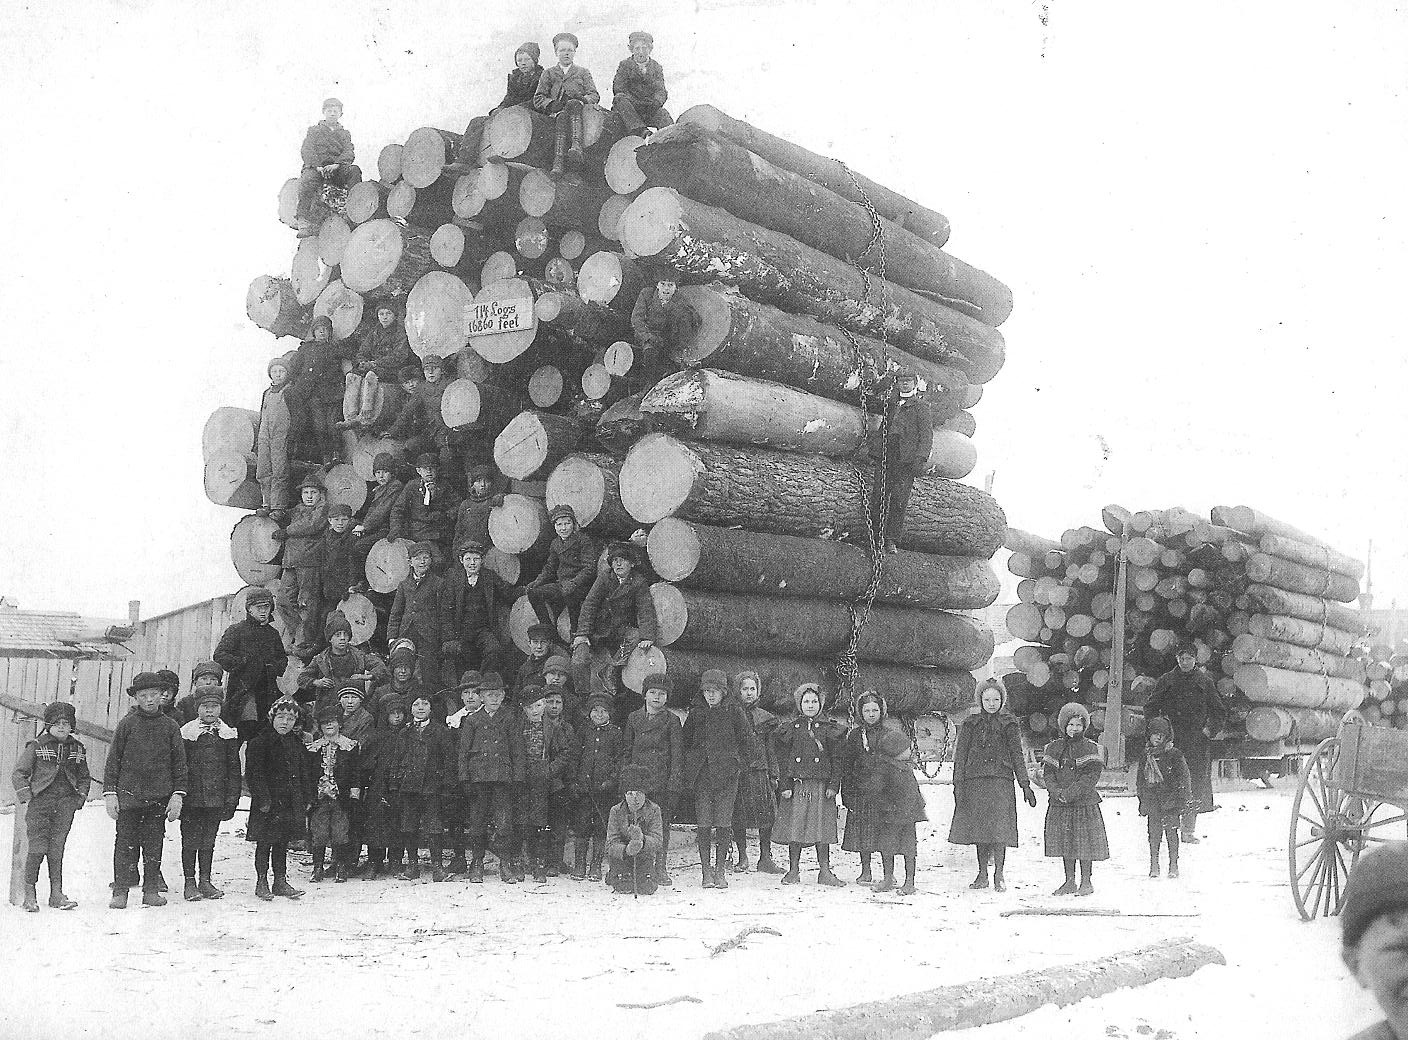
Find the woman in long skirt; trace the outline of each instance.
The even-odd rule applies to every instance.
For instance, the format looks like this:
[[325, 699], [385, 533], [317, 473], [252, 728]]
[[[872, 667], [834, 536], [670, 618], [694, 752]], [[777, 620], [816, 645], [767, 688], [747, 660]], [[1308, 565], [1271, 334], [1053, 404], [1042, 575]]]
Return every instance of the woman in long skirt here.
[[979, 692], [979, 711], [965, 718], [959, 727], [953, 766], [954, 809], [949, 839], [952, 844], [975, 845], [979, 872], [969, 888], [982, 890], [989, 886], [989, 864], [992, 869], [992, 886], [997, 892], [1005, 891], [1004, 873], [1006, 850], [1018, 846], [1016, 788], [1020, 784], [1027, 804], [1034, 807], [1037, 803], [1026, 768], [1018, 720], [1005, 709], [1005, 690], [994, 680]]
[[904, 857], [905, 879], [898, 892], [903, 895], [914, 893], [917, 868], [917, 822], [927, 820], [923, 799], [914, 775], [910, 739], [898, 723], [888, 717], [885, 699], [874, 690], [866, 690], [856, 701], [861, 723], [846, 736], [844, 756], [843, 799], [848, 811], [842, 849], [860, 854], [862, 864], [861, 883], [870, 881], [871, 854], [880, 853], [884, 876], [872, 891], [887, 892], [895, 889], [895, 856]]
[[799, 715], [778, 725], [774, 733], [773, 744], [779, 771], [779, 805], [772, 840], [789, 846], [789, 869], [782, 879], [783, 884], [800, 884], [800, 861], [803, 845], [814, 845], [818, 860], [818, 884], [841, 888], [845, 883], [835, 876], [830, 867], [830, 846], [838, 840], [836, 799], [839, 785], [837, 761], [841, 740], [833, 724], [821, 718], [822, 694], [817, 683], [804, 683], [793, 694]]
[[[1067, 703], [1060, 711], [1058, 721], [1062, 736], [1047, 745], [1042, 754], [1043, 777], [1049, 796], [1044, 835], [1045, 856], [1064, 860], [1065, 882], [1052, 894], [1085, 896], [1093, 893], [1092, 862], [1109, 860], [1109, 846], [1096, 786], [1103, 771], [1103, 761], [1100, 747], [1084, 735], [1089, 727], [1089, 713], [1081, 703]], [[1076, 886], [1075, 871], [1078, 862], [1081, 869], [1080, 885]]]

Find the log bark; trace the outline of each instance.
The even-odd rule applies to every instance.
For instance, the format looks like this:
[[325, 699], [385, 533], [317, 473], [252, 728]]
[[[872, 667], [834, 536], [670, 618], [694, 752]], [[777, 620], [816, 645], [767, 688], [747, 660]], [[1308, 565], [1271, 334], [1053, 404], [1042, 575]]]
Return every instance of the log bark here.
[[634, 135], [621, 137], [611, 148], [605, 161], [604, 169], [606, 182], [612, 192], [621, 195], [630, 195], [642, 188], [649, 179], [637, 160], [636, 151], [646, 143], [644, 138]]
[[1248, 629], [1250, 633], [1259, 637], [1342, 655], [1350, 654], [1360, 636], [1354, 632], [1300, 618], [1265, 614], [1254, 614], [1249, 618]]
[[645, 274], [639, 264], [618, 252], [598, 252], [584, 260], [577, 274], [577, 290], [583, 299], [590, 302], [609, 305], [628, 315], [634, 306], [641, 290], [646, 284]]
[[1362, 684], [1367, 682], [1364, 663], [1357, 659], [1343, 657], [1332, 653], [1268, 639], [1249, 633], [1237, 635], [1232, 644], [1231, 656], [1238, 662], [1269, 665], [1290, 670], [1349, 679]]
[[390, 143], [383, 147], [378, 155], [377, 164], [377, 175], [379, 180], [385, 183], [393, 183], [401, 178], [403, 166], [404, 145], [400, 143]]
[[597, 534], [608, 536], [622, 536], [630, 534], [637, 526], [620, 501], [619, 476], [621, 460], [603, 453], [579, 452], [566, 457], [554, 467], [547, 480], [545, 504], [550, 510], [558, 505], [568, 505], [573, 508], [579, 524]]
[[390, 194], [392, 182], [384, 179], [380, 181], [363, 181], [350, 187], [344, 213], [346, 218], [352, 225], [359, 225], [374, 219], [387, 216], [386, 204]]
[[520, 412], [495, 438], [493, 451], [495, 463], [501, 473], [511, 479], [524, 480], [532, 479], [547, 467], [553, 467], [575, 449], [582, 436], [582, 427], [574, 418], [533, 411]]
[[950, 228], [947, 218], [851, 170], [840, 161], [812, 152], [731, 117], [711, 106], [699, 105], [686, 110], [679, 118], [678, 123], [697, 126], [713, 134], [727, 139], [767, 160], [771, 164], [801, 175], [825, 187], [851, 202], [862, 203], [867, 199], [883, 217], [897, 223], [936, 246], [943, 246], [949, 238]]
[[409, 552], [414, 543], [408, 539], [393, 541], [382, 539], [375, 543], [369, 551], [365, 567], [365, 576], [372, 591], [385, 594], [394, 593], [410, 572]]
[[494, 507], [491, 511], [489, 521], [489, 534], [494, 546], [506, 554], [517, 554], [525, 552], [544, 541], [551, 532], [547, 519], [547, 511], [542, 501], [519, 494], [507, 494], [502, 505]]
[[419, 279], [407, 297], [405, 309], [405, 327], [411, 348], [418, 357], [447, 357], [457, 353], [470, 341], [464, 318], [466, 311], [472, 308], [475, 294], [459, 275], [445, 271], [430, 271]]
[[[1291, 525], [1247, 506], [1215, 506], [1210, 513], [1213, 524], [1231, 528], [1256, 539], [1269, 534], [1326, 550], [1357, 565], [1359, 563], [1338, 552], [1322, 540]], [[1362, 576], [1362, 571], [1357, 575], [1351, 575], [1357, 579]]]
[[583, 299], [574, 288], [555, 286], [544, 284], [535, 304], [535, 314], [539, 320], [549, 323], [555, 328], [593, 344], [607, 344], [631, 335], [629, 323], [622, 315], [600, 303], [591, 303]]
[[544, 170], [533, 170], [524, 177], [519, 187], [518, 199], [523, 212], [529, 216], [541, 219], [547, 226], [557, 229], [584, 231], [597, 231], [601, 205], [612, 193], [606, 186], [575, 175], [565, 175], [554, 179]]
[[599, 213], [597, 229], [604, 238], [613, 242], [620, 242], [619, 222], [622, 216], [633, 200], [633, 195], [615, 195], [604, 201]]
[[390, 219], [380, 218], [361, 224], [354, 230], [346, 248], [340, 271], [343, 283], [354, 291], [368, 293], [376, 290], [379, 297], [395, 297], [407, 295], [418, 279], [435, 267], [429, 248], [430, 232], [417, 228], [399, 226]]
[[[740, 531], [667, 518], [653, 525], [646, 544], [652, 569], [662, 578], [692, 590], [849, 601], [864, 596], [872, 577], [872, 557], [860, 547], [833, 541]], [[958, 610], [981, 609], [997, 601], [999, 582], [988, 560], [966, 557], [939, 556], [904, 551], [881, 558], [882, 572], [875, 602], [887, 606]], [[551, 505], [556, 471], [549, 481], [549, 501]]]
[[725, 138], [708, 133], [695, 124], [680, 123], [657, 132], [635, 155], [640, 167], [655, 184], [671, 187], [696, 201], [721, 208], [739, 218], [786, 235], [806, 245], [911, 289], [935, 295], [948, 305], [996, 328], [1012, 313], [1012, 292], [990, 275], [947, 254], [942, 249], [880, 216], [884, 250], [870, 246], [875, 229], [868, 211], [811, 180], [777, 166]]
[[1364, 699], [1365, 691], [1363, 685], [1352, 680], [1278, 668], [1262, 664], [1244, 663], [1237, 666], [1232, 677], [1238, 688], [1254, 703], [1292, 707], [1315, 708], [1333, 711], [1344, 711], [1357, 706]]
[[202, 431], [202, 457], [207, 458], [217, 453], [228, 452], [243, 454], [255, 451], [259, 411], [229, 406], [216, 407], [207, 420]]
[[1363, 563], [1335, 550], [1319, 545], [1306, 543], [1274, 534], [1269, 533], [1261, 536], [1259, 546], [1262, 552], [1287, 559], [1315, 569], [1333, 571], [1358, 582], [1363, 579], [1365, 568]]
[[405, 218], [408, 223], [419, 228], [433, 229], [457, 217], [454, 206], [454, 194], [458, 177], [454, 175], [447, 175], [427, 186], [416, 189], [412, 205]]
[[661, 261], [692, 280], [711, 278], [739, 288], [751, 297], [795, 313], [807, 313], [854, 332], [881, 337], [928, 360], [963, 367], [973, 381], [986, 383], [1000, 369], [1006, 352], [1001, 332], [892, 282], [882, 281], [789, 237], [743, 221], [722, 210], [689, 199], [668, 188], [650, 188], [637, 197], [620, 218], [621, 243], [632, 255]]
[[[848, 464], [821, 456], [802, 455], [701, 444], [688, 445], [665, 434], [648, 434], [630, 450], [621, 474], [622, 499], [631, 515], [647, 525], [669, 516], [769, 533], [866, 537], [865, 505], [869, 480]], [[901, 544], [909, 549], [938, 554], [990, 557], [1001, 543], [1006, 521], [998, 504], [982, 491], [938, 477], [916, 478]]]
[[428, 187], [441, 178], [445, 166], [455, 160], [461, 141], [461, 134], [430, 127], [421, 127], [411, 133], [405, 143], [401, 159], [401, 174], [406, 183], [416, 189]]
[[[500, 159], [517, 161], [530, 166], [543, 167], [552, 165], [556, 130], [555, 120], [524, 106], [512, 106], [493, 113], [485, 126], [481, 155], [482, 159]], [[584, 110], [583, 133], [587, 167], [600, 169], [612, 144], [624, 134], [624, 125], [618, 115], [596, 106], [587, 106]]]
[[596, 427], [596, 440], [609, 451], [624, 456], [635, 441], [649, 429], [649, 419], [640, 410], [639, 406], [644, 392], [624, 399], [612, 405], [601, 415]]
[[1259, 705], [1250, 710], [1245, 721], [1247, 735], [1250, 739], [1269, 742], [1289, 739], [1302, 743], [1313, 743], [1336, 735], [1341, 717], [1340, 713], [1308, 709], [1288, 708]]
[[450, 429], [473, 429], [488, 432], [495, 436], [502, 431], [519, 411], [516, 395], [505, 389], [475, 382], [465, 378], [458, 378], [446, 387], [441, 399], [441, 418]]
[[884, 383], [901, 371], [913, 372], [931, 386], [959, 389], [967, 384], [968, 375], [963, 369], [924, 361], [868, 337], [856, 335], [854, 345], [844, 332], [803, 315], [788, 313], [754, 301], [738, 292], [711, 286], [685, 286], [676, 291], [699, 319], [694, 337], [672, 350], [672, 357], [683, 366], [702, 365], [760, 379], [766, 379], [848, 404], [860, 404], [862, 386], [866, 389], [868, 410], [879, 411], [884, 409]]
[[[846, 712], [848, 705], [838, 703], [840, 686], [832, 661], [788, 658], [771, 654], [742, 656], [733, 654], [656, 647], [633, 653], [622, 673], [623, 684], [637, 692], [648, 675], [660, 673], [671, 675], [676, 691], [670, 702], [673, 707], [688, 708], [705, 670], [718, 669], [731, 676], [746, 670], [758, 672], [761, 680], [760, 702], [765, 709], [781, 714], [795, 714], [794, 690], [806, 682], [820, 685], [828, 711]], [[891, 713], [905, 716], [937, 712], [958, 713], [972, 706], [976, 683], [971, 672], [920, 668], [866, 661], [859, 663], [856, 690], [875, 689], [884, 692]]]
[[333, 280], [326, 286], [313, 305], [312, 317], [328, 316], [333, 324], [333, 339], [340, 342], [354, 334], [360, 325], [364, 314], [365, 302], [362, 295], [349, 288], [340, 280]]
[[351, 225], [344, 216], [332, 215], [325, 219], [320, 227], [317, 239], [319, 257], [323, 263], [334, 268], [341, 263], [343, 252], [351, 234]]
[[313, 237], [301, 240], [292, 259], [290, 281], [298, 303], [302, 306], [311, 305], [331, 280], [331, 269], [322, 260], [319, 253], [318, 239]]
[[1253, 582], [1304, 594], [1323, 597], [1330, 600], [1346, 603], [1356, 601], [1360, 591], [1358, 582], [1350, 577], [1330, 571], [1316, 569], [1264, 553], [1255, 553], [1247, 559], [1245, 567], [1247, 575]]
[[1007, 527], [1004, 536], [1004, 547], [1014, 552], [1022, 552], [1030, 554], [1043, 554], [1053, 551], [1058, 551], [1062, 548], [1059, 542], [1036, 535], [1020, 529]]

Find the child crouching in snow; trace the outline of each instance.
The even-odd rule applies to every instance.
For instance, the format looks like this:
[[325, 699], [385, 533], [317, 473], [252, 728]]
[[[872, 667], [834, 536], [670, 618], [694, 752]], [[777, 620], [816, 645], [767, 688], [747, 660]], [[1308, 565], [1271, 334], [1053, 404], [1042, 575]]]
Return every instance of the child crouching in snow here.
[[[1043, 778], [1049, 797], [1044, 832], [1045, 856], [1064, 860], [1065, 880], [1052, 894], [1086, 896], [1093, 893], [1092, 864], [1110, 858], [1108, 840], [1096, 786], [1104, 768], [1100, 747], [1085, 736], [1089, 723], [1089, 712], [1082, 704], [1072, 702], [1062, 707], [1058, 717], [1060, 737], [1047, 745], [1042, 754]], [[1076, 884], [1076, 862], [1081, 868], [1080, 885]]]
[[1149, 878], [1158, 877], [1160, 872], [1160, 848], [1163, 838], [1168, 840], [1168, 877], [1179, 877], [1180, 829], [1181, 817], [1192, 801], [1190, 772], [1183, 754], [1174, 746], [1171, 724], [1165, 718], [1157, 717], [1149, 720], [1146, 752], [1138, 767], [1136, 787], [1140, 815], [1146, 816], [1150, 859]]
[[646, 792], [651, 780], [649, 771], [642, 765], [626, 765], [621, 774], [622, 800], [611, 808], [607, 827], [606, 846], [609, 863], [608, 880], [616, 894], [654, 895], [658, 886], [658, 861], [664, 849], [663, 825], [660, 807], [648, 799]]

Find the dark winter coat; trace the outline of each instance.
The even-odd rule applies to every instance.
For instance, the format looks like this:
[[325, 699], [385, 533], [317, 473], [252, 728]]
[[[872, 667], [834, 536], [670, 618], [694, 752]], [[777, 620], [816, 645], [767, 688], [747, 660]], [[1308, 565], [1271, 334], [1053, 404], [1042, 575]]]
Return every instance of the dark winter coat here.
[[1043, 781], [1053, 802], [1066, 806], [1085, 806], [1098, 804], [1102, 799], [1095, 788], [1104, 769], [1099, 746], [1084, 736], [1072, 738], [1063, 737], [1048, 743], [1042, 753]]
[[560, 791], [566, 786], [575, 757], [569, 727], [546, 717], [541, 720], [543, 731], [544, 757], [535, 759], [528, 750], [526, 735], [532, 723], [521, 714], [518, 719], [520, 742], [524, 749], [525, 780], [530, 784], [541, 787], [549, 793]]
[[643, 804], [639, 813], [633, 813], [624, 799], [611, 807], [607, 824], [606, 849], [609, 858], [617, 860], [624, 858], [630, 841], [628, 831], [631, 825], [638, 826], [642, 833], [642, 848], [638, 855], [647, 859], [657, 856], [663, 847], [664, 837], [663, 817], [660, 806], [648, 799]]
[[542, 66], [535, 63], [531, 68], [524, 70], [516, 68], [508, 73], [506, 94], [497, 107], [502, 108], [523, 105], [532, 105], [538, 85], [544, 71]]
[[381, 729], [374, 732], [359, 746], [360, 752], [359, 763], [362, 771], [359, 780], [364, 802], [369, 806], [389, 799], [395, 791], [399, 779], [398, 772], [399, 738], [405, 723], [396, 729]]
[[743, 707], [733, 699], [726, 697], [711, 708], [701, 697], [690, 710], [682, 729], [682, 745], [685, 757], [684, 780], [688, 787], [693, 788], [703, 782], [708, 789], [720, 788], [738, 777], [745, 761], [755, 757], [755, 737], [751, 723]]
[[917, 395], [907, 399], [897, 397], [889, 407], [889, 427], [884, 460], [886, 471], [890, 476], [899, 477], [907, 476], [916, 477], [925, 474], [933, 440], [933, 421], [928, 405]]
[[321, 568], [321, 538], [328, 529], [326, 496], [320, 495], [316, 504], [311, 507], [300, 502], [291, 511], [288, 525], [284, 530], [282, 565], [285, 569], [306, 568]]
[[373, 487], [364, 506], [362, 518], [359, 522], [364, 529], [362, 537], [387, 537], [390, 531], [391, 513], [404, 486], [403, 482], [393, 478], [384, 486]]
[[[350, 793], [356, 788], [360, 799], [363, 768], [360, 751], [356, 741], [340, 733], [337, 753], [333, 765], [332, 775], [338, 789], [336, 800], [344, 809], [350, 809], [355, 802]], [[323, 774], [322, 751], [328, 742], [321, 736], [306, 747], [309, 758], [309, 770], [313, 792], [312, 800], [316, 803], [320, 798], [316, 790]]]
[[668, 303], [661, 304], [655, 286], [648, 286], [639, 292], [631, 313], [630, 324], [642, 348], [659, 346], [668, 349], [676, 348], [693, 333], [697, 325], [697, 319], [693, 311], [677, 293]]
[[637, 628], [640, 639], [654, 641], [657, 633], [656, 615], [648, 583], [634, 571], [622, 582], [612, 572], [597, 577], [583, 602], [574, 636], [592, 638], [619, 639], [627, 628]]
[[250, 793], [251, 805], [246, 835], [249, 841], [288, 841], [302, 831], [306, 809], [311, 802], [313, 791], [310, 758], [296, 730], [282, 736], [270, 727], [250, 741], [246, 748], [246, 778]]
[[271, 624], [258, 622], [248, 617], [231, 625], [222, 636], [212, 655], [213, 660], [227, 673], [227, 697], [222, 717], [233, 727], [241, 719], [246, 701], [253, 697], [255, 704], [255, 716], [262, 721], [279, 695], [277, 681], [286, 671], [288, 660], [281, 637]]
[[[1167, 743], [1156, 753], [1147, 745], [1138, 766], [1135, 782], [1140, 816], [1161, 815], [1179, 816], [1188, 810], [1192, 801], [1191, 780], [1187, 763], [1181, 751], [1172, 743]], [[1153, 782], [1149, 759], [1154, 758], [1161, 776], [1158, 783]]]
[[659, 106], [666, 104], [668, 96], [662, 65], [650, 57], [643, 66], [637, 63], [633, 56], [620, 62], [613, 79], [613, 94], [615, 98], [623, 97], [638, 105]]
[[358, 565], [356, 550], [357, 536], [353, 534], [350, 525], [341, 535], [329, 526], [320, 540], [319, 555], [323, 600], [330, 608], [339, 603], [361, 576], [363, 570]]
[[329, 339], [322, 341], [311, 339], [303, 341], [295, 352], [290, 379], [296, 395], [302, 401], [329, 405], [341, 402], [344, 394], [344, 376], [342, 362], [351, 358], [350, 346]]
[[515, 689], [521, 690], [527, 684], [535, 680], [543, 680], [545, 666], [548, 659], [554, 656], [570, 658], [570, 652], [558, 644], [554, 643], [549, 645], [547, 653], [541, 658], [528, 657], [520, 664], [515, 676]]
[[966, 780], [980, 778], [1014, 779], [1024, 789], [1030, 787], [1021, 740], [1021, 727], [1019, 721], [1007, 711], [1001, 711], [996, 716], [981, 712], [968, 716], [959, 726], [953, 766], [953, 781], [956, 789]]
[[578, 760], [574, 783], [576, 794], [589, 795], [615, 792], [619, 783], [622, 760], [626, 750], [624, 735], [620, 728], [608, 722], [604, 727], [589, 723], [580, 733], [578, 744]]
[[682, 726], [677, 717], [666, 708], [651, 716], [644, 707], [629, 713], [623, 732], [626, 751], [621, 765], [639, 765], [645, 767], [650, 777], [646, 785], [649, 794], [666, 792], [677, 796], [684, 791], [684, 759]]
[[[471, 601], [473, 596], [481, 596], [487, 622], [487, 630], [492, 632], [499, 619], [503, 616], [516, 597], [513, 588], [494, 571], [481, 567], [473, 589], [469, 586], [467, 576], [462, 567], [458, 567], [443, 577], [444, 589], [442, 596], [443, 638], [446, 645], [477, 634], [478, 630], [470, 631], [471, 621], [478, 606]], [[445, 652], [458, 652], [452, 648]]]
[[391, 510], [389, 537], [393, 540], [408, 538], [414, 542], [428, 540], [447, 548], [453, 526], [456, 504], [453, 494], [444, 482], [438, 480], [431, 490], [430, 503], [426, 505], [424, 481], [419, 476], [406, 483]]
[[845, 737], [843, 754], [842, 803], [849, 811], [873, 813], [882, 818], [901, 823], [919, 822], [927, 819], [924, 803], [910, 760], [910, 740], [898, 724], [887, 717], [873, 726], [859, 725]]
[[448, 432], [441, 410], [441, 398], [450, 381], [442, 377], [437, 382], [419, 381], [385, 435], [392, 439], [404, 440], [418, 435], [436, 438]]
[[793, 718], [779, 723], [773, 734], [773, 751], [778, 764], [779, 782], [784, 787], [790, 786], [790, 781], [802, 779], [818, 779], [824, 781], [827, 787], [835, 788], [839, 785], [840, 771], [838, 758], [842, 749], [842, 740], [835, 724], [821, 718], [808, 718], [800, 714]]
[[392, 677], [375, 686], [370, 701], [367, 705], [379, 729], [385, 725], [385, 704], [392, 696], [399, 696], [405, 700], [405, 715], [409, 719], [409, 705], [420, 693], [435, 693], [413, 677], [403, 686], [398, 685]]
[[320, 167], [335, 164], [351, 163], [355, 161], [355, 151], [349, 131], [340, 124], [330, 124], [325, 120], [321, 120], [307, 129], [300, 151], [303, 167]]
[[397, 776], [396, 787], [402, 794], [439, 795], [452, 792], [455, 785], [455, 761], [450, 732], [443, 724], [432, 717], [424, 726], [409, 721], [399, 732], [396, 771]]
[[27, 743], [20, 755], [12, 776], [17, 801], [24, 803], [48, 790], [61, 774], [73, 788], [75, 802], [80, 803], [87, 799], [91, 783], [86, 746], [72, 735], [61, 742], [46, 729], [35, 738]]
[[534, 109], [549, 114], [554, 114], [562, 110], [568, 100], [577, 100], [594, 105], [600, 103], [600, 96], [590, 72], [582, 66], [574, 64], [564, 71], [560, 65], [555, 64], [544, 70], [539, 79], [532, 102]]
[[590, 589], [597, 576], [597, 562], [599, 547], [595, 540], [580, 530], [575, 530], [567, 540], [554, 536], [548, 551], [548, 557], [539, 573], [527, 586], [531, 590], [550, 584], [558, 584], [567, 598], [580, 596]]
[[124, 809], [168, 800], [173, 793], [186, 794], [188, 782], [188, 766], [179, 724], [164, 712], [150, 715], [135, 709], [118, 722], [104, 768], [104, 794], [117, 793], [120, 807]]
[[232, 812], [241, 797], [242, 778], [237, 731], [218, 720], [214, 732], [207, 732], [202, 723], [194, 720], [179, 728], [185, 747], [188, 769], [188, 783], [183, 808], [219, 809]]
[[503, 503], [504, 495], [490, 487], [484, 497], [477, 497], [472, 489], [460, 502], [455, 512], [453, 540], [453, 547], [456, 551], [469, 541], [476, 541], [487, 547], [491, 542], [488, 531], [489, 519], [492, 510]]
[[[300, 693], [299, 700], [305, 702], [315, 699], [318, 708], [337, 699], [337, 684], [353, 675], [371, 674], [373, 683], [384, 681], [388, 674], [387, 667], [377, 655], [354, 646], [349, 646], [345, 654], [335, 654], [330, 647], [320, 652], [299, 672], [297, 682]], [[320, 689], [313, 684], [319, 679], [332, 679], [336, 683], [333, 687]]]
[[375, 729], [375, 720], [365, 706], [359, 706], [350, 715], [344, 714], [341, 721], [340, 733], [361, 746]]
[[398, 378], [401, 367], [411, 360], [412, 353], [404, 326], [401, 322], [394, 321], [390, 327], [384, 329], [373, 313], [371, 323], [358, 334], [355, 359], [360, 370], [365, 365], [375, 372], [379, 380], [394, 383]]
[[458, 776], [461, 783], [504, 783], [521, 782], [527, 778], [526, 754], [523, 744], [520, 717], [515, 709], [505, 705], [492, 715], [485, 709], [467, 716], [460, 726], [458, 757]]
[[413, 573], [404, 580], [396, 592], [389, 617], [387, 631], [388, 644], [400, 638], [411, 638], [420, 654], [437, 652], [444, 639], [443, 601], [444, 579], [428, 571], [424, 578], [417, 579]]
[[755, 737], [752, 747], [752, 754], [743, 761], [743, 769], [764, 772], [775, 782], [778, 776], [778, 768], [771, 739], [778, 722], [777, 716], [755, 705], [750, 709], [745, 709]]
[[1208, 740], [1204, 729], [1217, 730], [1227, 719], [1228, 711], [1212, 680], [1201, 667], [1186, 675], [1177, 666], [1159, 677], [1145, 705], [1145, 718], [1166, 717], [1174, 729], [1174, 743], [1186, 750], [1205, 747]]

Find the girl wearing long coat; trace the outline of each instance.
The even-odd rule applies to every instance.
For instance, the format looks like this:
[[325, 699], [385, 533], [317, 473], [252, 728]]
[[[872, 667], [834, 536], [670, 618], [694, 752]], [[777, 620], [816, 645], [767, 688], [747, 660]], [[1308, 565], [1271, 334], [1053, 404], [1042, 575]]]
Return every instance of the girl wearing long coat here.
[[[1092, 863], [1110, 859], [1108, 841], [1096, 785], [1104, 769], [1100, 747], [1084, 735], [1089, 725], [1089, 712], [1080, 703], [1069, 703], [1060, 710], [1058, 721], [1062, 736], [1047, 745], [1042, 754], [1043, 778], [1049, 797], [1044, 833], [1045, 853], [1047, 857], [1064, 859], [1065, 881], [1053, 894], [1062, 895], [1089, 895], [1093, 893]], [[1075, 870], [1078, 861], [1081, 868], [1080, 886], [1076, 887]]]
[[982, 889], [989, 885], [989, 863], [992, 867], [992, 885], [996, 891], [1005, 891], [1004, 873], [1006, 849], [1018, 847], [1016, 786], [1020, 786], [1028, 806], [1037, 804], [1025, 763], [1018, 720], [1006, 710], [1003, 687], [994, 683], [981, 690], [979, 711], [960, 723], [953, 765], [954, 811], [949, 837], [950, 843], [976, 846], [979, 871], [969, 888]]
[[773, 745], [779, 768], [779, 803], [773, 841], [789, 845], [789, 869], [782, 879], [783, 884], [800, 884], [800, 861], [803, 845], [814, 845], [818, 860], [818, 884], [840, 888], [845, 884], [831, 871], [829, 847], [837, 841], [837, 796], [839, 785], [839, 758], [841, 742], [832, 723], [821, 718], [822, 694], [816, 683], [804, 683], [793, 694], [799, 715], [779, 725], [774, 732]]
[[[279, 699], [268, 712], [272, 728], [264, 730], [248, 744], [246, 751], [246, 781], [252, 798], [246, 830], [246, 840], [255, 843], [256, 896], [267, 901], [276, 895], [297, 898], [304, 893], [287, 882], [287, 848], [290, 841], [301, 839], [306, 835], [306, 810], [312, 799], [314, 778], [309, 754], [294, 727], [301, 714], [300, 706], [292, 699]], [[272, 867], [274, 881], [271, 889], [266, 875]]]
[[734, 872], [746, 872], [748, 868], [746, 849], [747, 829], [757, 829], [759, 837], [759, 853], [756, 868], [759, 873], [778, 874], [783, 872], [774, 862], [771, 855], [772, 834], [776, 816], [776, 790], [778, 783], [778, 768], [770, 738], [777, 723], [777, 716], [757, 706], [762, 684], [757, 672], [745, 671], [734, 676], [734, 690], [750, 721], [755, 737], [752, 755], [744, 761], [733, 813], [733, 834], [737, 856]]
[[928, 820], [923, 799], [913, 772], [910, 739], [897, 722], [889, 718], [884, 698], [874, 691], [865, 691], [855, 703], [862, 722], [846, 736], [843, 781], [843, 802], [848, 809], [842, 849], [860, 854], [862, 863], [861, 883], [869, 881], [871, 854], [879, 852], [885, 876], [873, 891], [888, 892], [895, 888], [894, 865], [895, 855], [904, 856], [906, 875], [900, 894], [914, 893], [917, 864], [917, 822]]

